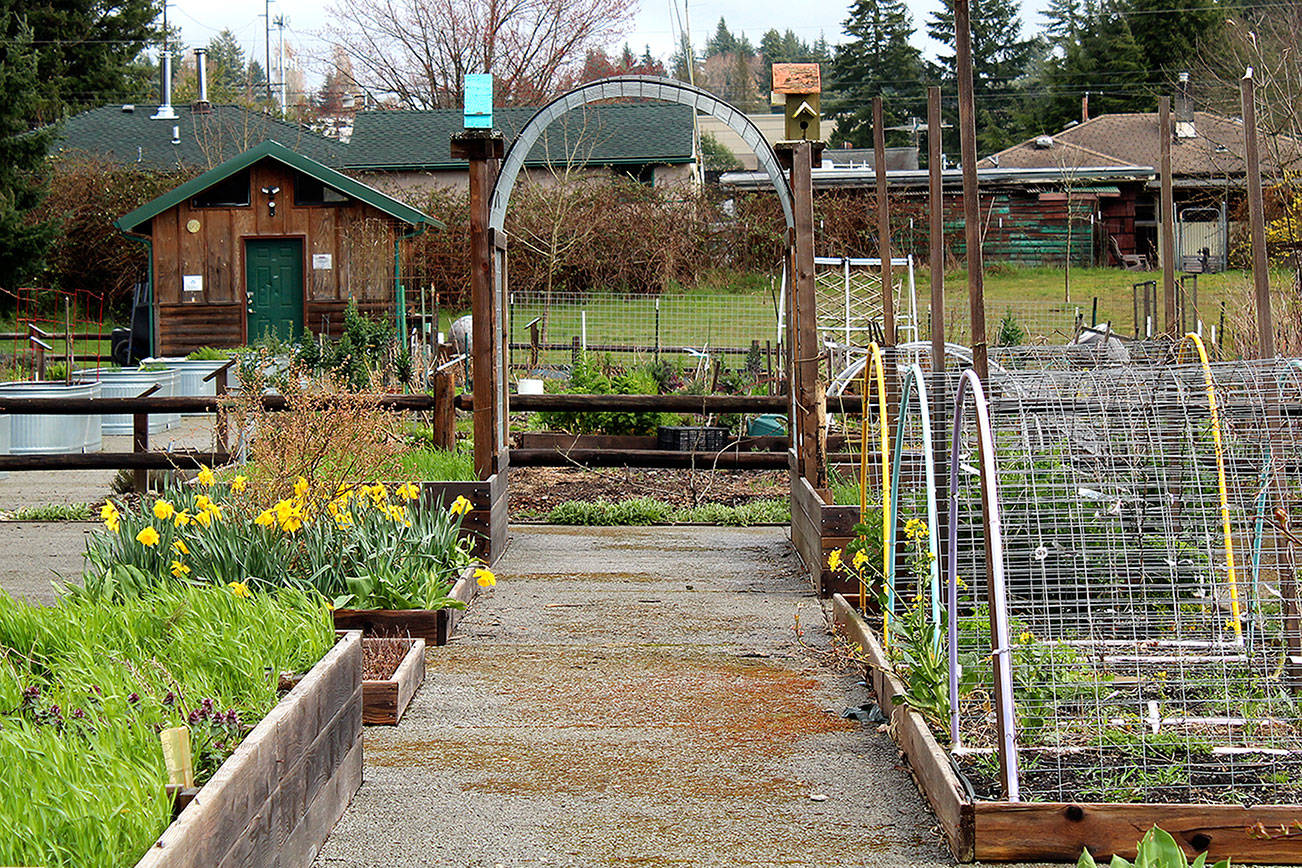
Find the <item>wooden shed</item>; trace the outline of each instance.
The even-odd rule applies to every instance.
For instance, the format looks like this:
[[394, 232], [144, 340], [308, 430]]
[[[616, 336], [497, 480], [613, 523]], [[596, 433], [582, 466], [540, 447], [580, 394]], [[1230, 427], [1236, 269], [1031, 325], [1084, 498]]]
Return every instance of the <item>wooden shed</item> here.
[[361, 309], [370, 314], [395, 313], [400, 329], [405, 318], [399, 262], [401, 242], [441, 223], [417, 210], [273, 141], [263, 142], [114, 221], [118, 230], [143, 239], [149, 247], [153, 354], [180, 356], [202, 346], [228, 347], [247, 344], [270, 332], [291, 339], [306, 330], [337, 332], [348, 300], [356, 299]]

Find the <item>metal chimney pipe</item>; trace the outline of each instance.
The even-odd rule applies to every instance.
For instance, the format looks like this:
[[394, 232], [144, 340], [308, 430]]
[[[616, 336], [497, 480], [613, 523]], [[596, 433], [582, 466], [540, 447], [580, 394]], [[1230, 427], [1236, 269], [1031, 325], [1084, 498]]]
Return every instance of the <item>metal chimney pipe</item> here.
[[206, 106], [209, 102], [208, 95], [208, 85], [206, 67], [206, 54], [207, 52], [205, 48], [195, 48], [194, 52], [196, 60], [197, 81], [198, 89], [198, 103]]
[[160, 92], [161, 98], [158, 110], [150, 119], [176, 119], [172, 104], [172, 57], [170, 49], [164, 49], [161, 54], [161, 85]]
[[1175, 135], [1176, 139], [1190, 138], [1196, 135], [1194, 124], [1194, 115], [1190, 91], [1190, 74], [1186, 71], [1181, 71], [1178, 77], [1178, 87], [1174, 107]]

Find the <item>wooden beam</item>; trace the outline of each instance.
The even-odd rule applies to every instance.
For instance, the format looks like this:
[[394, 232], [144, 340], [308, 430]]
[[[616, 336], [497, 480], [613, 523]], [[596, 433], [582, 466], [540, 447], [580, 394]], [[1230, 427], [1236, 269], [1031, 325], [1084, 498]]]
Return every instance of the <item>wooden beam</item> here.
[[980, 215], [977, 161], [970, 18], [970, 0], [953, 0], [956, 37], [956, 62], [958, 78], [960, 142], [968, 293], [969, 297], [973, 366], [983, 383], [988, 379], [988, 349], [984, 306]]
[[[640, 395], [562, 394], [523, 395], [512, 395], [512, 410], [518, 412], [562, 411], [626, 412], [651, 411], [705, 415], [719, 413], [780, 413], [786, 410], [788, 399], [782, 396], [716, 395]], [[844, 401], [846, 412], [856, 411], [861, 400], [857, 395], [832, 400], [834, 408], [839, 408]], [[458, 395], [455, 406], [464, 410], [474, 410], [474, 402], [470, 395]]]
[[1258, 330], [1258, 358], [1271, 359], [1276, 356], [1270, 294], [1263, 195], [1255, 109], [1255, 84], [1250, 71], [1240, 81], [1242, 111], [1244, 122], [1245, 151], [1252, 257], [1252, 270]]
[[0, 471], [11, 471], [115, 469], [145, 470], [191, 469], [203, 465], [214, 467], [229, 463], [232, 457], [227, 454], [183, 450], [171, 452], [108, 452], [77, 454], [46, 454], [0, 455]]
[[814, 229], [812, 173], [813, 147], [809, 141], [794, 142], [791, 151], [792, 160], [791, 177], [795, 220], [793, 297], [796, 339], [794, 349], [794, 374], [800, 459], [800, 472], [818, 488], [827, 487], [826, 457], [820, 452], [819, 409], [819, 387], [821, 350], [818, 343], [814, 262]]
[[878, 244], [881, 267], [884, 346], [892, 347], [896, 344], [896, 318], [893, 294], [891, 290], [891, 236], [888, 187], [885, 150], [885, 138], [882, 97], [878, 96], [872, 98], [873, 135], [874, 149]]
[[1164, 329], [1167, 335], [1176, 336], [1178, 318], [1175, 289], [1175, 263], [1178, 255], [1175, 249], [1173, 188], [1172, 184], [1171, 149], [1173, 135], [1169, 97], [1159, 97], [1160, 181], [1160, 212], [1162, 287], [1166, 317]]
[[494, 354], [497, 333], [494, 300], [494, 256], [489, 219], [492, 183], [490, 162], [491, 152], [486, 149], [468, 151], [469, 195], [469, 253], [471, 261], [472, 353], [473, 387], [476, 402], [473, 417], [475, 470], [480, 479], [486, 479], [497, 471], [498, 438], [497, 423], [498, 385]]
[[[948, 453], [945, 420], [950, 416], [943, 408], [948, 399], [945, 374], [946, 367], [944, 311], [944, 282], [945, 260], [943, 208], [944, 204], [942, 167], [943, 159], [943, 123], [940, 86], [929, 86], [928, 91], [928, 126], [929, 224], [931, 375], [928, 381], [933, 422], [933, 451], [935, 458], [936, 499], [938, 503], [947, 503], [948, 475], [945, 471], [945, 457]], [[940, 553], [940, 563], [943, 575], [948, 538], [944, 523], [947, 519], [947, 512], [942, 510], [941, 527], [936, 529]]]

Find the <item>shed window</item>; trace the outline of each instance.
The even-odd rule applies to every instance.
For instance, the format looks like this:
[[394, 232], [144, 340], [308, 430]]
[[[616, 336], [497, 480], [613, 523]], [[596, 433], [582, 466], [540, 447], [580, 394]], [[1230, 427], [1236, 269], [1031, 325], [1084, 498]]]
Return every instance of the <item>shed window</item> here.
[[295, 176], [295, 183], [294, 200], [296, 205], [304, 206], [317, 205], [344, 204], [351, 201], [349, 196], [325, 184], [321, 181], [304, 174], [300, 173]]
[[250, 205], [250, 172], [247, 168], [218, 181], [192, 197], [192, 206], [197, 208], [246, 206]]

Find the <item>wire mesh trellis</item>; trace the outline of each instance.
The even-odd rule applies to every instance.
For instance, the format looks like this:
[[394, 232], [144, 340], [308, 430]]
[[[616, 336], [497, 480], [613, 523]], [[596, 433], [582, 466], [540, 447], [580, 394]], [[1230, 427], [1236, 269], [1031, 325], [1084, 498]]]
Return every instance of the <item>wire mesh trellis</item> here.
[[[873, 342], [883, 343], [882, 259], [878, 258], [815, 257], [816, 322], [820, 344], [830, 349], [833, 371], [842, 370], [853, 355], [853, 348], [864, 348]], [[893, 301], [899, 339], [915, 340], [919, 338], [919, 313], [912, 255], [891, 260]]]
[[[893, 494], [895, 551], [887, 563], [898, 593], [885, 618], [887, 645], [910, 690], [909, 700], [932, 721], [979, 798], [1016, 800], [1266, 804], [1297, 802], [1302, 796], [1302, 717], [1297, 698], [1302, 658], [1292, 532], [1287, 519], [1302, 495], [1302, 361], [1204, 363], [1191, 353], [1172, 359], [1170, 364], [1022, 370], [997, 374], [985, 420], [975, 412], [985, 393], [968, 373], [950, 460], [952, 501], [938, 521], [949, 529], [946, 609], [937, 618], [927, 589], [935, 580], [926, 553], [940, 530], [925, 501], [936, 481], [906, 469], [928, 451], [916, 408], [902, 404], [891, 450], [902, 471]], [[951, 396], [951, 408], [933, 407], [933, 425], [952, 424], [957, 383], [950, 375], [937, 391]], [[987, 550], [996, 558], [996, 596], [991, 598], [987, 581]], [[905, 375], [912, 388], [923, 380], [920, 368]], [[1009, 689], [995, 689], [1000, 666]]]

